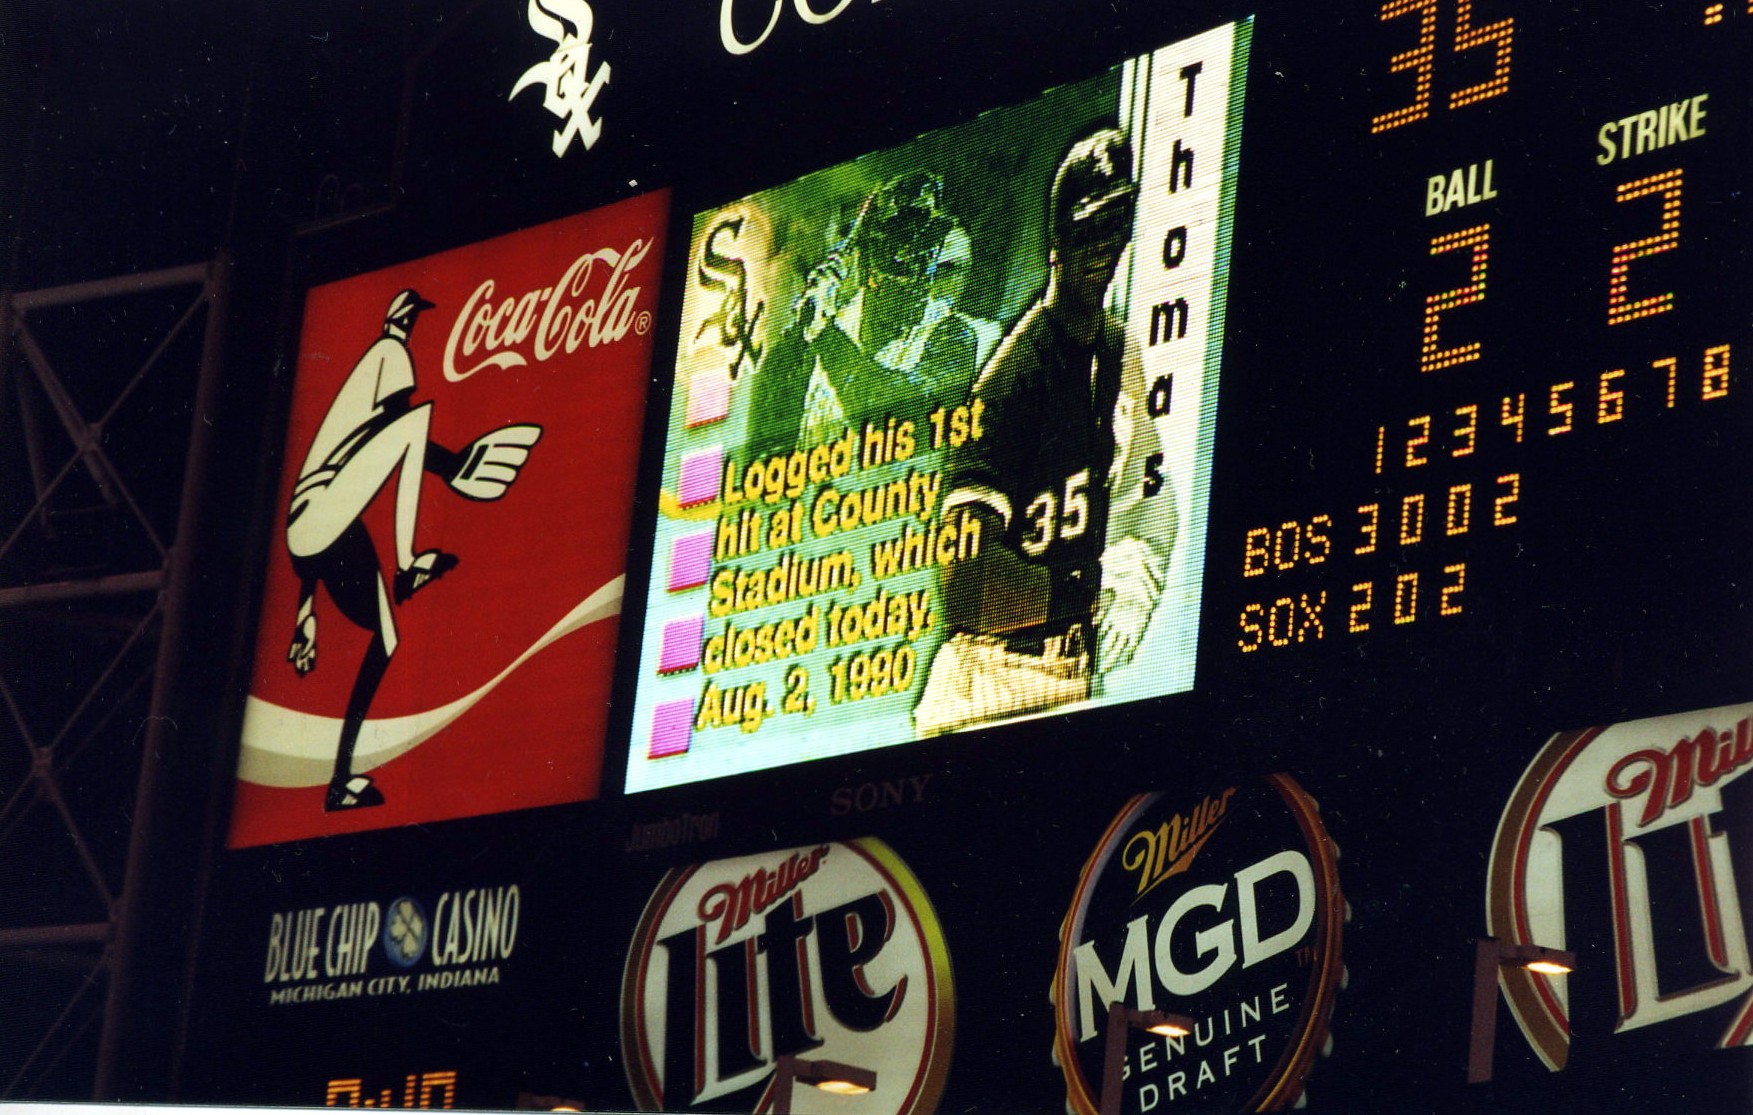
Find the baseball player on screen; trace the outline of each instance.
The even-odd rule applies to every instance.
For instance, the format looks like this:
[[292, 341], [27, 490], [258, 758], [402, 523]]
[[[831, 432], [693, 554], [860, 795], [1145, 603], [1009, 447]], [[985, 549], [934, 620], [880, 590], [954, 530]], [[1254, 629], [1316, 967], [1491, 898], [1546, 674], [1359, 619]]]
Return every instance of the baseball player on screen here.
[[977, 521], [982, 542], [978, 555], [941, 569], [941, 600], [950, 635], [938, 650], [913, 716], [921, 738], [1089, 698], [1098, 673], [1127, 664], [1136, 652], [1161, 595], [1176, 528], [1173, 496], [1157, 479], [1147, 486], [1157, 435], [1141, 411], [1142, 385], [1135, 358], [1129, 358], [1122, 324], [1106, 307], [1106, 294], [1132, 232], [1136, 190], [1129, 139], [1118, 129], [1102, 128], [1075, 142], [1058, 166], [1049, 196], [1049, 274], [1046, 288], [1009, 331], [975, 381], [971, 402], [979, 415], [980, 435], [949, 451], [945, 465], [945, 521], [961, 513]]
[[[423, 472], [437, 473], [457, 494], [479, 502], [499, 499], [516, 479], [542, 429], [533, 425], [510, 425], [483, 434], [459, 454], [429, 441], [432, 402], [411, 405], [416, 380], [407, 341], [419, 315], [434, 305], [406, 289], [391, 299], [379, 336], [365, 351], [332, 401], [310, 445], [292, 491], [285, 542], [300, 584], [300, 599], [287, 659], [301, 677], [317, 665], [316, 587], [321, 583], [341, 615], [372, 634], [342, 720], [333, 775], [325, 797], [325, 809], [335, 811], [381, 805], [385, 798], [370, 776], [352, 772], [353, 752], [368, 709], [399, 642], [393, 610], [456, 566], [456, 556], [434, 548], [416, 552], [414, 542]], [[385, 489], [393, 492], [394, 608], [385, 585], [378, 550], [361, 517]]]
[[887, 182], [866, 196], [845, 238], [807, 276], [796, 304], [793, 324], [779, 337], [756, 378], [751, 409], [760, 421], [756, 452], [776, 452], [829, 441], [848, 425], [858, 428], [913, 407], [923, 413], [934, 400], [963, 392], [998, 337], [998, 325], [956, 308], [972, 266], [969, 235], [943, 207], [943, 179], [930, 171], [915, 171]]

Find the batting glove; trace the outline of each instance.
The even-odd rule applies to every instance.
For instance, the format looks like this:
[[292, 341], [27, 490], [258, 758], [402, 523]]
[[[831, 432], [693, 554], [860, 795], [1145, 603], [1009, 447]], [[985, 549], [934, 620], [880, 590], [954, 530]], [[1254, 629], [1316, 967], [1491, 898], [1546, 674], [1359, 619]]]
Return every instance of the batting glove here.
[[840, 253], [831, 253], [824, 262], [810, 271], [805, 280], [803, 291], [798, 298], [795, 311], [805, 343], [813, 343], [834, 319], [840, 308], [842, 286], [846, 281], [848, 269]]

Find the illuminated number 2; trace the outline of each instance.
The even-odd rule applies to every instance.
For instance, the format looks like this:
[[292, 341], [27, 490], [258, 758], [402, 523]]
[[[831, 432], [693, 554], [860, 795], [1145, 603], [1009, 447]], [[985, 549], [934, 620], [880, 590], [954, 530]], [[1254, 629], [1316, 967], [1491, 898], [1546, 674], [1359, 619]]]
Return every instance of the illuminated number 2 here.
[[[1437, 0], [1384, 0], [1378, 19], [1388, 21], [1417, 11], [1420, 22], [1417, 45], [1390, 57], [1389, 72], [1415, 71], [1413, 100], [1410, 104], [1371, 118], [1372, 135], [1428, 118], [1432, 96], [1437, 36]], [[1458, 0], [1454, 49], [1456, 54], [1490, 44], [1495, 52], [1492, 77], [1451, 93], [1447, 102], [1451, 111], [1508, 92], [1514, 24], [1513, 17], [1475, 27], [1472, 17], [1473, 0]]]
[[1426, 298], [1420, 360], [1421, 371], [1428, 372], [1479, 359], [1481, 354], [1481, 342], [1470, 342], [1444, 349], [1439, 339], [1440, 317], [1445, 311], [1484, 301], [1491, 227], [1487, 224], [1435, 237], [1431, 242], [1431, 256], [1467, 248], [1471, 252], [1470, 281], [1464, 285]]
[[1656, 235], [1613, 246], [1611, 257], [1608, 293], [1608, 324], [1613, 325], [1673, 310], [1675, 294], [1671, 291], [1632, 301], [1628, 300], [1630, 263], [1635, 260], [1672, 250], [1678, 246], [1681, 212], [1682, 169], [1675, 169], [1622, 184], [1618, 187], [1616, 201], [1622, 203], [1655, 194], [1662, 196], [1660, 230]]
[[1080, 537], [1088, 527], [1089, 513], [1088, 493], [1090, 470], [1086, 467], [1066, 479], [1062, 501], [1057, 493], [1051, 490], [1041, 492], [1029, 504], [1025, 513], [1031, 528], [1030, 534], [1021, 541], [1021, 548], [1031, 557], [1043, 554], [1056, 539], [1069, 541]]

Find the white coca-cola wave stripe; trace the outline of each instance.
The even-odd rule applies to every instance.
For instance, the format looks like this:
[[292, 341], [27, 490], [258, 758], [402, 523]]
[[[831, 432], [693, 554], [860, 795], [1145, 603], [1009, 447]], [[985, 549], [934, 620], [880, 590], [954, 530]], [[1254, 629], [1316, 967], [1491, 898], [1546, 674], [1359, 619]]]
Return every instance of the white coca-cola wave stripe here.
[[[246, 704], [238, 777], [248, 783], [285, 788], [312, 787], [327, 784], [332, 771], [341, 718], [296, 711], [251, 695]], [[590, 594], [500, 672], [477, 689], [441, 707], [405, 716], [367, 719], [360, 732], [353, 763], [355, 774], [368, 771], [408, 752], [447, 727], [487, 695], [534, 655], [575, 630], [620, 613], [625, 576], [617, 576]]]

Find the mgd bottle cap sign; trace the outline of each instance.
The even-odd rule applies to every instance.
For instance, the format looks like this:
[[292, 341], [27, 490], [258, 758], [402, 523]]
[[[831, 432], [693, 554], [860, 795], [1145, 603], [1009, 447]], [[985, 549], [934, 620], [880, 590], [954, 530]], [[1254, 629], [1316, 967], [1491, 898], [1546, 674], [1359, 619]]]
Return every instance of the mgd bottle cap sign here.
[[1173, 1038], [1138, 1030], [1128, 1033], [1121, 1110], [1130, 1113], [1177, 1110], [1275, 1110], [1295, 1104], [1316, 1051], [1322, 1047], [1340, 974], [1340, 938], [1345, 906], [1338, 887], [1335, 849], [1321, 824], [1316, 803], [1286, 775], [1274, 775], [1258, 783], [1134, 797], [1113, 821], [1083, 870], [1063, 931], [1053, 987], [1056, 1023], [1055, 1056], [1065, 1074], [1072, 1115], [1095, 1115], [1100, 1105], [1108, 1008], [1112, 1003], [1188, 1016], [1194, 1021], [1191, 1034]]

